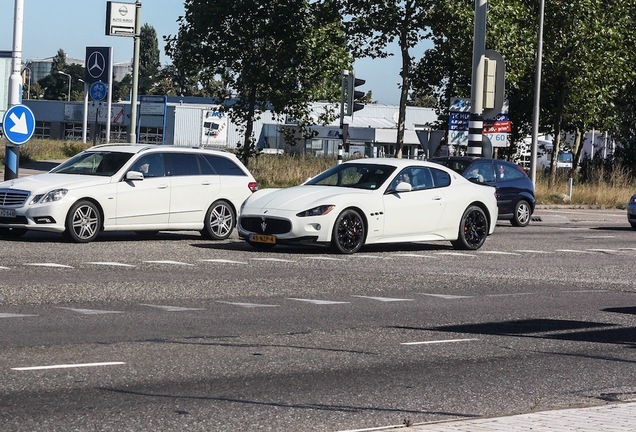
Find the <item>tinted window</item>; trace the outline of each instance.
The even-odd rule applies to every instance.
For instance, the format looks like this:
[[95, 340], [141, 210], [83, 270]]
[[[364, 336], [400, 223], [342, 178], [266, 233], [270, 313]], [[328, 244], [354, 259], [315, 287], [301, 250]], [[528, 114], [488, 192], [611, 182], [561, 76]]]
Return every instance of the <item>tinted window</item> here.
[[136, 171], [142, 172], [144, 175], [144, 177], [160, 177], [165, 176], [165, 167], [164, 160], [162, 154], [156, 153], [145, 155], [138, 159], [132, 166], [131, 170]]
[[187, 176], [200, 175], [200, 170], [197, 155], [193, 153], [168, 153], [165, 155], [169, 162], [169, 176]]
[[215, 155], [204, 155], [205, 158], [210, 164], [216, 173], [219, 175], [246, 176], [247, 174], [234, 162], [229, 158], [223, 156]]
[[197, 157], [199, 164], [201, 172], [201, 174], [206, 175], [215, 175], [216, 173], [208, 161], [201, 155], [197, 155]]
[[492, 163], [489, 161], [479, 161], [472, 164], [468, 169], [468, 171], [463, 174], [464, 177], [469, 178], [477, 176], [481, 179], [486, 182], [495, 182], [495, 177]]
[[497, 180], [508, 180], [519, 179], [527, 176], [526, 175], [525, 172], [523, 172], [515, 165], [501, 163], [497, 163]]
[[450, 185], [451, 181], [450, 176], [447, 172], [432, 168], [431, 167], [430, 172], [433, 178], [434, 187], [445, 187]]

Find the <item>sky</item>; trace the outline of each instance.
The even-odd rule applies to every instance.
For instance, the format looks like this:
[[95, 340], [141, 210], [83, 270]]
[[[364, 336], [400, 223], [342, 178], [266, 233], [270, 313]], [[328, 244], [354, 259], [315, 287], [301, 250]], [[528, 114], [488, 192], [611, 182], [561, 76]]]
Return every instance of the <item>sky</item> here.
[[[70, 57], [84, 59], [87, 47], [112, 47], [114, 62], [131, 61], [133, 54], [133, 39], [129, 37], [105, 36], [105, 29], [107, 0], [23, 0], [23, 10], [22, 60], [53, 57], [60, 48]], [[367, 82], [357, 89], [365, 91], [372, 90], [373, 100], [383, 104], [395, 105], [399, 104], [400, 62], [399, 56], [393, 56], [386, 59], [362, 59], [355, 62], [354, 67], [355, 76]], [[163, 35], [176, 35], [178, 31], [177, 18], [184, 14], [184, 3], [178, 0], [142, 0], [141, 24], [149, 24], [157, 31], [162, 65], [170, 63], [169, 57], [165, 56]], [[3, 9], [0, 13], [0, 50], [12, 51], [14, 43], [14, 16], [15, 0], [2, 0]], [[412, 55], [419, 58], [428, 46], [424, 44], [413, 49]], [[122, 3], [135, 3], [129, 0]]]

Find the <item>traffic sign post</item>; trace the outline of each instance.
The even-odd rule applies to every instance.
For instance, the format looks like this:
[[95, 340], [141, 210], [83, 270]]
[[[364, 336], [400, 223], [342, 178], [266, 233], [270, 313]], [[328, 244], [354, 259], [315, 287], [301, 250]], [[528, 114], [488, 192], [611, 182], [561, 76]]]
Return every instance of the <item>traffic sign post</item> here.
[[102, 82], [95, 82], [91, 84], [89, 93], [92, 100], [98, 101], [102, 101], [105, 97], [107, 93], [107, 88], [108, 88], [106, 84]]
[[5, 137], [12, 145], [6, 145], [5, 172], [4, 179], [7, 180], [13, 179], [18, 177], [19, 154], [19, 147], [27, 142], [33, 135], [35, 128], [35, 118], [31, 110], [27, 107], [23, 105], [15, 105], [7, 110], [3, 118], [3, 126]]

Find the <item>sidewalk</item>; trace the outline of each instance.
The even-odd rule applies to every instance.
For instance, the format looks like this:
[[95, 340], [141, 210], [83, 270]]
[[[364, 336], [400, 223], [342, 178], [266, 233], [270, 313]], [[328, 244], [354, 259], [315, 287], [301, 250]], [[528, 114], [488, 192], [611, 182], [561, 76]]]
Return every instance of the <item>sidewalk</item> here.
[[494, 418], [429, 423], [406, 427], [396, 426], [384, 428], [368, 429], [363, 431], [388, 431], [392, 430], [414, 432], [554, 432], [636, 432], [636, 402], [626, 402], [624, 403], [615, 403], [592, 407], [556, 410]]

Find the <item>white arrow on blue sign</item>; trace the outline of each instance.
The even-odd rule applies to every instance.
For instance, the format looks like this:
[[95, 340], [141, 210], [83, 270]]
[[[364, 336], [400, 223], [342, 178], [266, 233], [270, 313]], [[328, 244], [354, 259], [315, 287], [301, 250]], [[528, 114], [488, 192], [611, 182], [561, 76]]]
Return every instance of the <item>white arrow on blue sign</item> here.
[[5, 136], [9, 142], [19, 146], [26, 143], [33, 135], [35, 128], [35, 118], [33, 113], [26, 105], [14, 105], [7, 110], [3, 118], [3, 127]]

